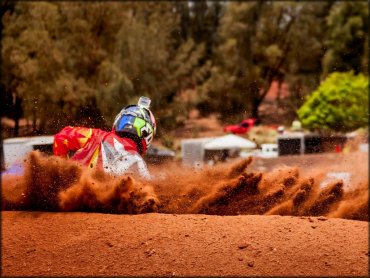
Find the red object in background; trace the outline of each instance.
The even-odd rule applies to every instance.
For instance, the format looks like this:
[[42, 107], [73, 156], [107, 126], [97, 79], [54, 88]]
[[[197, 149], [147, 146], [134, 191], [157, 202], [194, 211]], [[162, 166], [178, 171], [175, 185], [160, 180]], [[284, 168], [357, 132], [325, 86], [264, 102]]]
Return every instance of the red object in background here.
[[335, 147], [335, 151], [336, 153], [340, 153], [342, 150], [341, 145], [336, 145]]
[[240, 124], [236, 125], [228, 125], [224, 127], [224, 132], [227, 132], [235, 134], [242, 134], [246, 133], [255, 125], [256, 119], [252, 118], [250, 118], [243, 120]]

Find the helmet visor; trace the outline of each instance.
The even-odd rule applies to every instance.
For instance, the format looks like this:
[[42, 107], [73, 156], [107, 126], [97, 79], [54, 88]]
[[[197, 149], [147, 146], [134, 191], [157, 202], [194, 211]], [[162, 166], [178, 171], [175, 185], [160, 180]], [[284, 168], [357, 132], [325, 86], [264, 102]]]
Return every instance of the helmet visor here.
[[116, 130], [118, 131], [122, 131], [128, 125], [132, 127], [135, 121], [136, 117], [131, 115], [123, 115], [119, 121], [116, 126]]

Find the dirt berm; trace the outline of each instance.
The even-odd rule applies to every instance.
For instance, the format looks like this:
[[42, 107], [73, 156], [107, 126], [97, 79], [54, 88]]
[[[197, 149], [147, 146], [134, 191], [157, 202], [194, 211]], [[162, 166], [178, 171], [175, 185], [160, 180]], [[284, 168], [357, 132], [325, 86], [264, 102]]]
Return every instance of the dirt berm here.
[[93, 213], [7, 212], [2, 212], [2, 276], [120, 276], [231, 276], [265, 276], [269, 275], [280, 276], [368, 276], [368, 222], [315, 217], [267, 216], [250, 215], [236, 216], [182, 215], [160, 214], [118, 215]]

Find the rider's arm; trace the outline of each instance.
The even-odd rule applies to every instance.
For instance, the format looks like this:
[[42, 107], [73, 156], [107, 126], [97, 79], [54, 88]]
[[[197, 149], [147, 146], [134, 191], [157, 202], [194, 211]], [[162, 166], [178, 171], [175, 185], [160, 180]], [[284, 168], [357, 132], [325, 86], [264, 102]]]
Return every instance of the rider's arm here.
[[91, 137], [93, 130], [90, 128], [79, 127], [75, 127], [67, 126], [54, 136], [53, 153], [58, 156], [68, 157], [69, 151], [76, 151], [81, 148], [83, 148]]

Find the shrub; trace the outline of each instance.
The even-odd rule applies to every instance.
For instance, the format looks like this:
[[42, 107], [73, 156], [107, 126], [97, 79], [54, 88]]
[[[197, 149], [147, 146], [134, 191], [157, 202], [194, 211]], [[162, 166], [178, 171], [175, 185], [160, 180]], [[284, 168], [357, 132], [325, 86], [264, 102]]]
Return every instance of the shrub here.
[[324, 131], [347, 132], [355, 130], [358, 128], [368, 126], [369, 119], [368, 96], [368, 78], [362, 74], [354, 75], [353, 72], [346, 72], [342, 73], [336, 72], [328, 76], [324, 82], [308, 97], [305, 103], [301, 106], [297, 112], [302, 124], [307, 128], [313, 130]]

